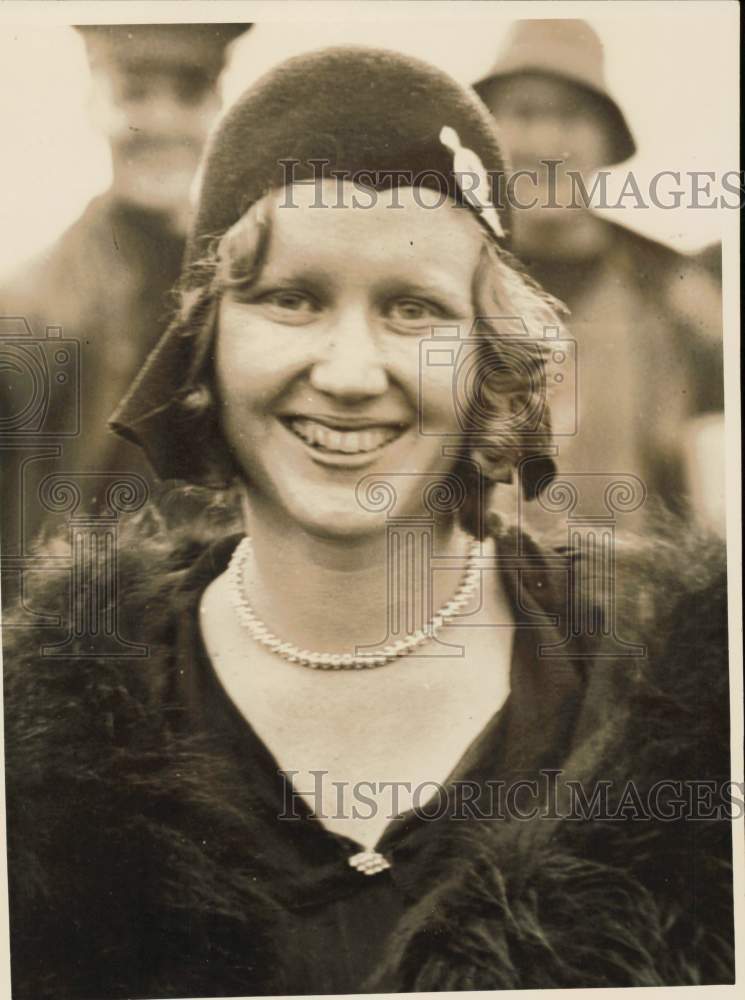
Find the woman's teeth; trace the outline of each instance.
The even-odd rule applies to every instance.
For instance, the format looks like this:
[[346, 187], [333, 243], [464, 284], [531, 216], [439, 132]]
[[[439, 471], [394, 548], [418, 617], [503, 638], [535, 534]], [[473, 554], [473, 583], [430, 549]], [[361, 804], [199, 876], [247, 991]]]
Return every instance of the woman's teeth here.
[[400, 435], [401, 430], [394, 427], [369, 427], [362, 429], [348, 431], [331, 428], [325, 425], [309, 419], [296, 419], [289, 422], [289, 428], [309, 445], [326, 451], [351, 454], [375, 451]]

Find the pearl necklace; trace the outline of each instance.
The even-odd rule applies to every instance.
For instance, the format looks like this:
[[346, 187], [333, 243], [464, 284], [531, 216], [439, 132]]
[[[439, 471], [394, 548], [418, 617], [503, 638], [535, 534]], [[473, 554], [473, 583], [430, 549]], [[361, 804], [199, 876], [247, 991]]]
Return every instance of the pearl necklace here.
[[470, 548], [463, 578], [453, 598], [444, 604], [423, 628], [375, 652], [358, 654], [352, 653], [339, 654], [312, 652], [281, 640], [259, 619], [245, 595], [245, 568], [252, 548], [250, 539], [245, 536], [234, 551], [227, 570], [227, 577], [231, 601], [238, 620], [254, 640], [290, 662], [313, 669], [328, 670], [348, 670], [378, 667], [408, 654], [436, 635], [443, 626], [463, 611], [480, 582], [481, 572], [474, 564], [479, 555], [479, 542], [474, 542]]

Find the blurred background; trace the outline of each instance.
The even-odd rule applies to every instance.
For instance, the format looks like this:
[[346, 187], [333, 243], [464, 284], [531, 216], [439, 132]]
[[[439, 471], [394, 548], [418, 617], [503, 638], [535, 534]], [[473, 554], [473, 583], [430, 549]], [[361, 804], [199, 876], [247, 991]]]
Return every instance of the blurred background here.
[[[110, 148], [91, 122], [87, 107], [90, 75], [82, 39], [72, 28], [60, 26], [4, 26], [0, 41], [0, 110], [4, 149], [0, 170], [0, 277], [58, 236], [80, 213], [93, 195], [106, 189], [111, 182]], [[591, 4], [586, 18], [604, 43], [609, 88], [624, 111], [637, 140], [638, 154], [614, 170], [617, 191], [630, 168], [641, 184], [660, 170], [724, 172], [737, 166], [737, 136], [731, 126], [732, 108], [722, 95], [732, 94], [737, 70], [737, 34], [717, 4], [635, 5], [638, 15], [613, 15], [611, 5]], [[235, 43], [221, 87], [227, 104], [248, 84], [276, 62], [295, 52], [338, 43], [367, 44], [399, 49], [433, 62], [468, 84], [488, 71], [513, 19], [512, 5], [487, 17], [428, 17], [346, 21], [262, 22]], [[720, 211], [679, 209], [611, 210], [607, 213], [627, 226], [686, 251], [694, 251], [722, 238]], [[242, 17], [244, 4], [232, 4], [233, 20]], [[601, 6], [607, 6], [609, 16], [594, 16]], [[704, 17], [701, 6], [708, 6], [712, 12]]]

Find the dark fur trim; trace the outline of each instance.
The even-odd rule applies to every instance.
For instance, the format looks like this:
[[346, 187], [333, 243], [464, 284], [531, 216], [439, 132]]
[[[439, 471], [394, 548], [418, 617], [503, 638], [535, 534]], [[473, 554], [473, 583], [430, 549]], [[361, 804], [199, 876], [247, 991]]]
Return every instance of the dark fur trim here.
[[[594, 725], [567, 762], [563, 779], [581, 781], [589, 800], [597, 781], [609, 782], [608, 813], [612, 816], [629, 801], [629, 819], [557, 820], [541, 816], [521, 824], [482, 823], [448, 848], [450, 857], [467, 858], [404, 918], [378, 982], [398, 991], [687, 985], [734, 982], [731, 824], [727, 819], [667, 820], [634, 818], [630, 782], [643, 804], [657, 780], [726, 782], [730, 773], [726, 586], [721, 545], [668, 530], [653, 542], [621, 554], [618, 579], [624, 637], [646, 642], [649, 656], [623, 664], [596, 661], [588, 692]], [[593, 686], [603, 693], [601, 706], [592, 705]], [[557, 808], [567, 805], [559, 788]]]

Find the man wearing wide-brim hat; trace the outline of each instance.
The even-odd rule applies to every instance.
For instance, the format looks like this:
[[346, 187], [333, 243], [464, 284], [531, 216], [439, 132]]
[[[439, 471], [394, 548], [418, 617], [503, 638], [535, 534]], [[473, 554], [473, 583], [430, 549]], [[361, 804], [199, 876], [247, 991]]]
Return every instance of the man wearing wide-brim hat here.
[[[643, 479], [651, 496], [679, 509], [690, 509], [701, 494], [701, 479], [719, 476], [720, 469], [705, 469], [691, 460], [695, 423], [703, 414], [723, 409], [720, 292], [715, 280], [690, 257], [599, 216], [583, 204], [581, 189], [571, 180], [572, 171], [584, 181], [586, 191], [592, 191], [592, 176], [599, 170], [632, 158], [637, 148], [625, 115], [606, 83], [603, 44], [589, 23], [571, 19], [536, 19], [515, 22], [492, 70], [473, 86], [499, 123], [514, 170], [534, 171], [534, 181], [525, 176], [514, 185], [513, 249], [542, 284], [566, 303], [571, 309], [570, 328], [578, 349], [578, 435], [560, 439], [559, 466], [566, 472], [631, 472]], [[575, 407], [568, 394], [554, 401], [558, 409]]]
[[[111, 151], [112, 181], [109, 190], [93, 199], [80, 217], [53, 246], [17, 272], [0, 291], [0, 315], [3, 319], [0, 373], [0, 417], [2, 421], [2, 554], [9, 557], [26, 554], [42, 523], [55, 528], [61, 521], [39, 503], [39, 486], [51, 473], [65, 472], [84, 492], [78, 512], [101, 501], [106, 486], [88, 473], [138, 474], [150, 480], [150, 473], [136, 449], [107, 431], [107, 418], [163, 330], [169, 313], [167, 297], [180, 272], [189, 212], [190, 191], [206, 137], [220, 107], [219, 81], [231, 42], [249, 28], [248, 24], [82, 25], [79, 29], [91, 70], [89, 105], [93, 123], [105, 138]], [[76, 391], [49, 392], [49, 409], [36, 438], [13, 417], [28, 404], [28, 373], [23, 370], [23, 355], [13, 345], [22, 331], [26, 319], [35, 339], [44, 339], [47, 327], [61, 328], [62, 338], [79, 344], [80, 370]], [[58, 438], [58, 431], [72, 431], [77, 423], [80, 433]], [[6, 582], [5, 600], [14, 588]], [[70, 412], [79, 401], [79, 415]]]

